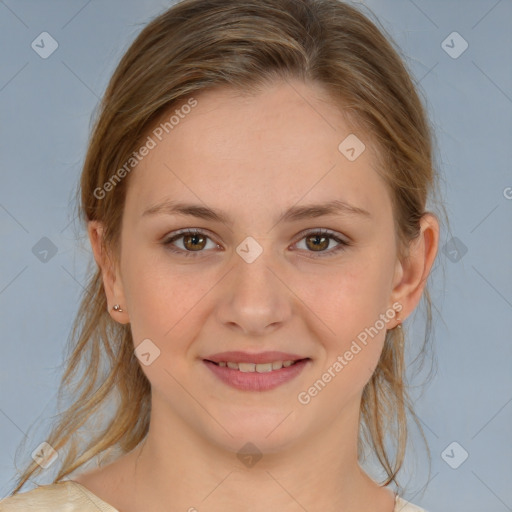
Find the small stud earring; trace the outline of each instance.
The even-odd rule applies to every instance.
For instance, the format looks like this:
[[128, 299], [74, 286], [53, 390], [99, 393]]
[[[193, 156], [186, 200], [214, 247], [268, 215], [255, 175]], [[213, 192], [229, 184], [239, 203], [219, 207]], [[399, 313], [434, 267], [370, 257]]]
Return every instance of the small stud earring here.
[[112, 309], [117, 312], [123, 312], [123, 310], [119, 304], [115, 304]]
[[401, 319], [400, 321], [397, 315], [398, 324], [397, 322], [397, 325], [395, 327], [399, 329], [402, 329], [402, 324]]

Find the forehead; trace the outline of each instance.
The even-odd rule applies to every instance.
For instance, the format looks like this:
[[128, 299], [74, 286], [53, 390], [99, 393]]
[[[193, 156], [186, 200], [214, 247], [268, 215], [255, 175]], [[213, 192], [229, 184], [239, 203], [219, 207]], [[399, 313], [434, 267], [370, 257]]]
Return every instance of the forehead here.
[[[339, 192], [346, 201], [358, 202], [360, 207], [369, 209], [376, 196], [385, 193], [384, 184], [376, 170], [375, 150], [365, 134], [348, 124], [340, 109], [319, 86], [297, 82], [282, 82], [264, 88], [256, 94], [247, 94], [228, 88], [218, 88], [194, 94], [192, 108], [182, 108], [187, 102], [181, 102], [170, 109], [148, 133], [155, 145], [133, 171], [128, 189], [127, 208], [134, 208], [139, 216], [144, 209], [165, 197], [209, 202], [209, 206], [222, 203], [222, 209], [244, 198], [249, 208], [263, 203], [268, 206], [295, 203], [303, 197], [309, 200], [325, 200], [328, 193], [332, 199]], [[363, 152], [351, 162], [338, 146], [349, 137], [355, 137], [366, 146]]]

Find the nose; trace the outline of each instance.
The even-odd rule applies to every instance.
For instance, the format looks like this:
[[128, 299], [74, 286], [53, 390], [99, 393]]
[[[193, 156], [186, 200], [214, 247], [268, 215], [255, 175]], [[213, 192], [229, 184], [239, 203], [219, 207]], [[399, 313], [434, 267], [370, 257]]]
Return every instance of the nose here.
[[283, 270], [271, 259], [270, 250], [261, 253], [257, 258], [250, 262], [237, 254], [234, 258], [234, 266], [224, 280], [218, 291], [219, 296], [216, 314], [219, 321], [230, 328], [244, 334], [256, 336], [269, 334], [290, 320], [292, 313], [292, 295], [286, 284], [286, 278]]

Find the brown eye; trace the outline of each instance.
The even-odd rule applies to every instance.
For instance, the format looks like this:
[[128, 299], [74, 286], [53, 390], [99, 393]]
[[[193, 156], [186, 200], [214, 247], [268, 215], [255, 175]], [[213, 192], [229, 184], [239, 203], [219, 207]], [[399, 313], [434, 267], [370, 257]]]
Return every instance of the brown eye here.
[[191, 234], [182, 236], [183, 240], [183, 244], [186, 249], [194, 251], [203, 249], [206, 244], [206, 237], [200, 234]]
[[328, 248], [330, 238], [322, 235], [316, 234], [306, 236], [306, 245], [314, 251], [322, 251]]
[[[351, 245], [351, 243], [340, 238], [334, 233], [330, 231], [321, 229], [319, 230], [302, 233], [302, 237], [297, 244], [304, 240], [305, 249], [306, 253], [310, 253], [309, 257], [314, 258], [331, 256]], [[332, 240], [338, 244], [338, 246], [328, 250]], [[317, 253], [317, 255], [311, 255], [311, 253]]]
[[[209, 240], [214, 247], [219, 247], [207, 235], [200, 231], [191, 230], [189, 229], [180, 232], [162, 242], [171, 252], [186, 256], [198, 256], [206, 252], [205, 248]], [[179, 247], [178, 242], [180, 242], [181, 247]]]
[[[213, 248], [219, 248], [219, 245], [213, 242], [210, 237], [201, 231], [197, 231], [188, 229], [177, 233], [170, 237], [162, 243], [172, 252], [184, 256], [199, 256], [204, 253], [208, 252], [206, 247], [209, 242], [213, 244]], [[333, 255], [351, 245], [350, 242], [341, 239], [330, 231], [318, 230], [311, 232], [302, 234], [302, 238], [295, 245], [304, 240], [306, 248], [302, 249], [307, 253], [317, 253], [317, 255], [309, 255], [313, 258], [329, 256]], [[336, 242], [338, 246], [328, 250], [332, 241]], [[178, 247], [178, 242], [182, 244], [182, 248]]]

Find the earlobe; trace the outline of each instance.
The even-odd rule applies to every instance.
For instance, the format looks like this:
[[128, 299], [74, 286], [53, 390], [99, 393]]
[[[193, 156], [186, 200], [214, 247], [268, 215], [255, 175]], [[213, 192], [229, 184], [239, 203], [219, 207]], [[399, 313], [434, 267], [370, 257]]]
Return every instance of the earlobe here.
[[121, 279], [113, 262], [104, 251], [102, 246], [103, 226], [101, 222], [97, 221], [88, 221], [88, 233], [93, 252], [94, 258], [101, 271], [105, 294], [107, 301], [107, 309], [112, 318], [117, 322], [124, 324], [129, 323], [129, 317], [126, 310], [125, 301]]
[[434, 214], [427, 211], [420, 220], [420, 234], [409, 244], [409, 253], [406, 259], [397, 263], [399, 265], [398, 272], [394, 275], [398, 275], [397, 283], [393, 289], [392, 300], [402, 303], [403, 308], [400, 315], [402, 323], [407, 317], [416, 307], [420, 300], [423, 293], [424, 289], [438, 250], [439, 230], [439, 222]]

